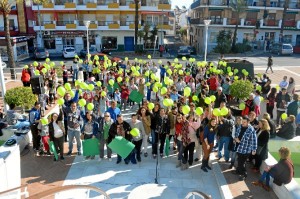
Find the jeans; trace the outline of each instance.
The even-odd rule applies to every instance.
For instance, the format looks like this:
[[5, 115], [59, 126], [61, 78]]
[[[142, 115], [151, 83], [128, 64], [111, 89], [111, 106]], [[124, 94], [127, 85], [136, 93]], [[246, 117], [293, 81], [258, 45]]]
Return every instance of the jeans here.
[[184, 155], [183, 164], [186, 164], [188, 161], [189, 165], [192, 165], [193, 161], [193, 157], [195, 145], [195, 142], [193, 142], [189, 143], [185, 148], [184, 151]]
[[155, 138], [156, 134], [154, 130], [151, 130], [151, 143], [152, 145], [155, 141]]
[[107, 158], [111, 158], [112, 150], [108, 147], [107, 146], [109, 143], [108, 144], [107, 139], [104, 139], [103, 134], [102, 134], [99, 139], [100, 143], [99, 148], [100, 154], [100, 158], [103, 158], [104, 156], [104, 147], [106, 144], [107, 150]]
[[245, 154], [237, 153], [238, 155], [238, 165], [236, 170], [238, 174], [242, 175], [247, 176], [246, 167], [246, 161], [249, 155], [250, 154]]
[[127, 101], [129, 100], [122, 98], [121, 99], [120, 109], [121, 111], [124, 103], [124, 109], [123, 109], [125, 112], [127, 105]]
[[69, 148], [69, 152], [72, 152], [73, 146], [73, 141], [74, 137], [75, 137], [77, 145], [77, 152], [81, 152], [81, 144], [80, 135], [80, 131], [72, 130], [68, 129], [68, 136]]
[[234, 165], [236, 159], [237, 153], [236, 151], [231, 151], [230, 154], [231, 161], [231, 165]]
[[[141, 152], [141, 148], [143, 140], [142, 139], [138, 141], [133, 141], [133, 143], [135, 146], [135, 147], [134, 151], [136, 155], [136, 159], [139, 160], [141, 160], [141, 155], [140, 157]], [[135, 154], [133, 158], [135, 159]]]
[[202, 152], [202, 145], [201, 147], [200, 143], [198, 139], [195, 143], [196, 152], [195, 156], [197, 157], [194, 157], [198, 159], [201, 160]]
[[218, 157], [221, 158], [222, 156], [221, 151], [222, 153], [223, 147], [224, 144], [224, 156], [225, 160], [229, 160], [229, 152], [228, 148], [230, 140], [230, 137], [222, 136], [221, 136], [218, 143]]
[[61, 138], [55, 138], [54, 136], [53, 142], [56, 150], [58, 153], [58, 149], [60, 152], [60, 156], [63, 157], [64, 151], [64, 136], [59, 137]]
[[72, 81], [75, 82], [76, 79], [77, 81], [78, 77], [78, 69], [74, 69], [73, 73], [73, 77]]
[[265, 170], [259, 180], [260, 182], [264, 182], [262, 181], [266, 180], [266, 185], [269, 186], [270, 178], [270, 177], [274, 177], [268, 172], [266, 171]]
[[[133, 155], [131, 154], [135, 152], [133, 152], [131, 153], [124, 159], [125, 163], [127, 163], [128, 164], [131, 159], [132, 161], [132, 157]], [[117, 155], [117, 162], [121, 162], [122, 158], [120, 155]]]
[[158, 146], [158, 141], [160, 141], [160, 146], [159, 151], [160, 149], [160, 154], [163, 154], [165, 141], [166, 137], [166, 134], [164, 133], [160, 133], [162, 134], [155, 133], [155, 138], [153, 143], [152, 144], [152, 154], [156, 154], [155, 155], [157, 154]]
[[282, 123], [281, 115], [286, 112], [284, 111], [277, 110], [277, 118], [276, 119], [277, 125], [281, 125]]
[[37, 124], [31, 124], [30, 127], [32, 135], [33, 149], [37, 150], [41, 150], [40, 149], [41, 136], [40, 136], [38, 131]]
[[183, 146], [182, 141], [177, 139], [176, 144], [177, 144], [178, 156], [177, 154], [178, 160], [182, 160], [183, 156]]
[[148, 143], [148, 141], [149, 135], [145, 134], [143, 137], [142, 145], [142, 149], [143, 153], [147, 153]]

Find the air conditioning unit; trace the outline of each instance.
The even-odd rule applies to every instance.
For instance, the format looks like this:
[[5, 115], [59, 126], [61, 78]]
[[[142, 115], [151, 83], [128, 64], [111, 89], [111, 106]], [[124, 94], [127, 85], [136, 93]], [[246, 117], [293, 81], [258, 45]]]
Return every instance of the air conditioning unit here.
[[44, 31], [44, 35], [50, 35], [50, 31]]

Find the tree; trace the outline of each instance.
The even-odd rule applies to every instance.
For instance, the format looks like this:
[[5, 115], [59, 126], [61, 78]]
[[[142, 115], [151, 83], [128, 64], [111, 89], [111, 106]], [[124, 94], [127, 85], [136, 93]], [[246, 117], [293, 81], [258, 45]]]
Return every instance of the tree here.
[[232, 42], [231, 51], [235, 51], [236, 41], [238, 28], [239, 26], [239, 22], [241, 14], [246, 10], [247, 6], [247, 1], [243, 0], [231, 0], [230, 5], [232, 9], [232, 10], [236, 12], [236, 22], [233, 37]]
[[16, 1], [14, 0], [1, 0], [0, 3], [0, 12], [3, 14], [4, 26], [5, 35], [6, 43], [8, 58], [8, 64], [10, 69], [11, 67], [11, 78], [14, 79], [15, 79], [14, 67], [15, 69], [16, 67], [14, 58], [14, 54], [11, 41], [9, 23], [9, 15], [11, 11], [11, 8]]
[[156, 48], [155, 43], [155, 36], [157, 36], [158, 30], [156, 26], [154, 26], [152, 30], [149, 32], [151, 32], [151, 36], [149, 37], [151, 42], [152, 45], [153, 43], [153, 49], [155, 49]]
[[232, 83], [230, 87], [230, 92], [231, 96], [236, 97], [234, 98], [239, 99], [243, 100], [248, 98], [253, 91], [254, 89], [253, 83], [248, 80], [237, 80]]
[[283, 37], [284, 25], [285, 27], [284, 23], [286, 18], [286, 14], [288, 7], [288, 0], [284, 0], [283, 11], [282, 21], [280, 31], [280, 41], [278, 42], [283, 43]]
[[139, 0], [135, 0], [135, 53], [139, 52], [138, 51], [138, 34], [139, 20], [138, 21], [139, 15], [138, 13], [139, 9]]
[[[145, 34], [144, 30], [139, 30], [138, 33], [139, 43], [142, 44], [142, 39], [143, 39]], [[140, 49], [141, 51], [142, 49], [142, 45]]]
[[147, 47], [149, 35], [150, 27], [148, 24], [144, 24], [144, 29], [143, 27], [144, 34], [143, 38], [144, 42], [144, 46]]
[[219, 32], [217, 36], [217, 45], [214, 50], [216, 51], [214, 52], [221, 53], [219, 54], [223, 55], [230, 52], [231, 46], [231, 42], [232, 42], [231, 40], [232, 32], [229, 30], [230, 31], [223, 30], [219, 31]]

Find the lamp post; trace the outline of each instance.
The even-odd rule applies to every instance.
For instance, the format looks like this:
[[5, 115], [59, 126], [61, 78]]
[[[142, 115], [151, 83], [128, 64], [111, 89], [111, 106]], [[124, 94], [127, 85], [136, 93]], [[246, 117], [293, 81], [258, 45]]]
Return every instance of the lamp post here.
[[37, 40], [37, 44], [38, 42], [39, 47], [42, 47], [42, 36], [41, 23], [41, 19], [40, 6], [40, 2], [38, 2], [38, 15], [39, 29], [39, 37], [38, 35], [39, 43]]
[[89, 53], [89, 29], [90, 21], [84, 21], [84, 24], [87, 30], [87, 51], [88, 63], [90, 58]]
[[208, 33], [208, 26], [210, 25], [211, 21], [212, 20], [204, 20], [205, 28], [206, 35], [205, 36], [205, 49], [204, 60], [206, 63], [207, 51], [207, 47]]

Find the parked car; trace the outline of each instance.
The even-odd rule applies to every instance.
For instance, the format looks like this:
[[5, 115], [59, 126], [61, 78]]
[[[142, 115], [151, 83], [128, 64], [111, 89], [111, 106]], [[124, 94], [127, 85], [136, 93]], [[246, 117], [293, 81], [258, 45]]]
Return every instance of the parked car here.
[[75, 48], [73, 47], [65, 47], [63, 51], [62, 57], [63, 56], [65, 58], [74, 58], [76, 55]]
[[46, 49], [42, 48], [36, 48], [34, 51], [34, 59], [45, 59], [49, 57], [49, 53]]
[[192, 46], [188, 46], [189, 51], [190, 49], [190, 54], [192, 55], [196, 55], [196, 48]]
[[293, 53], [293, 46], [290, 44], [273, 44], [272, 48], [271, 49], [271, 53], [274, 53], [280, 55], [292, 55]]
[[177, 57], [185, 57], [189, 58], [191, 54], [191, 52], [188, 46], [180, 46], [178, 52], [177, 53]]
[[[87, 54], [87, 49], [85, 48], [86, 49], [82, 49], [80, 52], [80, 57], [85, 58]], [[97, 48], [93, 47], [90, 47], [89, 49], [89, 53], [92, 54], [98, 53]]]
[[8, 66], [7, 65], [6, 63], [2, 61], [2, 69], [4, 69]]

